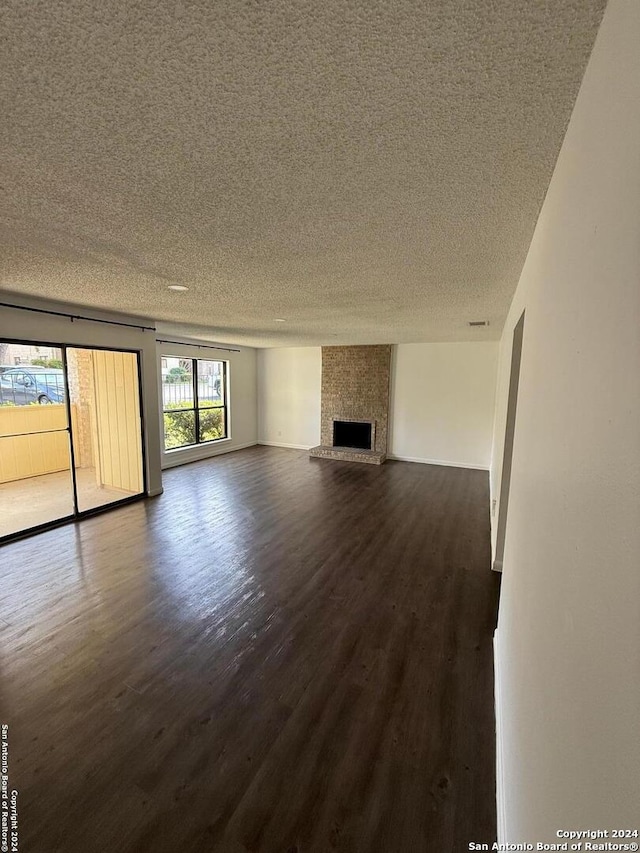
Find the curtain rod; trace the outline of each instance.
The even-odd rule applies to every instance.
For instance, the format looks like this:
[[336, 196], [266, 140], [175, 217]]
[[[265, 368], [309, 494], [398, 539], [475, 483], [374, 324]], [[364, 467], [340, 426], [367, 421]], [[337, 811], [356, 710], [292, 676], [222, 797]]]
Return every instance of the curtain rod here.
[[[89, 317], [83, 315], [38, 308], [27, 306], [16, 305], [10, 303], [0, 302], [0, 307], [69, 318], [72, 322], [75, 320], [81, 320], [143, 330], [156, 332], [156, 327], [110, 320], [106, 320]], [[230, 352], [241, 352], [237, 349], [210, 345], [197, 344], [161, 339], [155, 339], [160, 343], [172, 344], [197, 348], [206, 348], [220, 350]]]
[[208, 345], [191, 343], [161, 339], [156, 339], [158, 343], [163, 343], [191, 347], [200, 349], [205, 348], [231, 352], [239, 352], [242, 350], [219, 346]]
[[110, 320], [106, 320], [89, 317], [82, 315], [56, 311], [51, 310], [0, 302], [0, 307], [33, 312], [69, 318], [72, 322], [75, 320], [81, 320], [125, 327], [139, 329], [143, 331], [156, 331], [156, 327]]

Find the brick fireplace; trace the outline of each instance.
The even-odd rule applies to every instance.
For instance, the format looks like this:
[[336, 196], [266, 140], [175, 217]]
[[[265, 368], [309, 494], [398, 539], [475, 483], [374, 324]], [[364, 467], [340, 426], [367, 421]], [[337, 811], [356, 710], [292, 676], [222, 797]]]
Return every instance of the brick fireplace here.
[[388, 426], [391, 345], [374, 345], [369, 346], [338, 346], [322, 348], [321, 423], [321, 445], [310, 449], [310, 455], [315, 457], [340, 459], [381, 465], [386, 459]]

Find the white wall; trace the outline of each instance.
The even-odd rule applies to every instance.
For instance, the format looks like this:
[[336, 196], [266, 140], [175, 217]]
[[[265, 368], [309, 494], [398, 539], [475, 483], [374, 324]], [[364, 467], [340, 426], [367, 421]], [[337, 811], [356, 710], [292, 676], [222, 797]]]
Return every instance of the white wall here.
[[[389, 452], [392, 457], [413, 461], [484, 468], [489, 468], [493, 425], [498, 343], [477, 343], [413, 344], [393, 346], [391, 370]], [[322, 359], [320, 347], [269, 349], [258, 351], [258, 434], [260, 443], [307, 449], [320, 443], [320, 423]]]
[[393, 458], [466, 467], [489, 468], [494, 416], [498, 344], [493, 342], [463, 343], [404, 344], [394, 347], [392, 364], [390, 454]]
[[[147, 488], [147, 493], [153, 495], [162, 492], [160, 457], [160, 434], [157, 416], [158, 408], [158, 389], [155, 347], [155, 332], [115, 325], [79, 320], [72, 321], [68, 318], [41, 313], [4, 308], [0, 308], [0, 338], [47, 343], [132, 350], [139, 352], [141, 362], [145, 457]], [[135, 323], [136, 319], [80, 307], [33, 299], [16, 294], [7, 294], [3, 300], [12, 304], [63, 312], [70, 312], [105, 320]], [[152, 321], [144, 324], [152, 326]]]
[[640, 349], [640, 4], [635, 0], [610, 0], [539, 219], [502, 340], [492, 486], [499, 487], [512, 332], [520, 314], [526, 309], [521, 372], [496, 654], [500, 841], [554, 841], [557, 829], [638, 828], [640, 814]]
[[258, 441], [263, 444], [307, 449], [320, 444], [321, 347], [316, 347], [266, 349], [258, 351]]
[[[160, 358], [164, 355], [228, 361], [228, 416], [229, 438], [187, 448], [162, 451], [162, 468], [168, 468], [257, 444], [256, 350], [248, 347], [237, 347], [233, 349], [238, 351], [229, 351], [228, 345], [220, 344], [221, 349], [199, 348], [196, 342], [181, 338], [174, 339], [188, 342], [167, 344], [158, 342], [156, 356], [156, 381], [159, 399], [162, 399]], [[162, 413], [160, 409], [160, 431], [162, 436]], [[207, 347], [214, 346], [209, 342], [203, 341], [202, 344]]]

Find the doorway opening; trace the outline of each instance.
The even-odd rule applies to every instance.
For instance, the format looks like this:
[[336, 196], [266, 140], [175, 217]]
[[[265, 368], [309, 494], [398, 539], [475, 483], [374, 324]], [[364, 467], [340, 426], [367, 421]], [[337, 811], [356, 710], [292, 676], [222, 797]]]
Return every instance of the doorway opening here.
[[499, 499], [499, 509], [496, 544], [496, 550], [493, 569], [501, 573], [503, 566], [512, 464], [520, 372], [525, 314], [524, 311], [514, 329], [513, 337], [505, 435], [501, 481]]

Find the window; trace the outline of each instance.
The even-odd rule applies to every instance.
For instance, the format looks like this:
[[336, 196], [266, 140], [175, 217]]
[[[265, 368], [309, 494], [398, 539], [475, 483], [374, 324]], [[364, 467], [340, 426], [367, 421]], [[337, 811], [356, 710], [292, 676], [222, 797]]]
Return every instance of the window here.
[[164, 436], [164, 449], [169, 450], [219, 440], [227, 437], [227, 363], [222, 361], [201, 360], [165, 355], [162, 359], [162, 381]]

